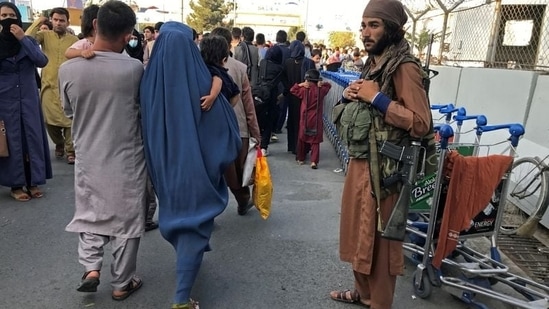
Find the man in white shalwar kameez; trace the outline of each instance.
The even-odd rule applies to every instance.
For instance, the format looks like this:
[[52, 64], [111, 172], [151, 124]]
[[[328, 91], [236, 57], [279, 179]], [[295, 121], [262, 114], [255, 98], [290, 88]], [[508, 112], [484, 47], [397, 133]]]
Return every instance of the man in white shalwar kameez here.
[[66, 227], [66, 231], [79, 233], [79, 261], [86, 269], [78, 290], [82, 292], [97, 292], [105, 245], [110, 242], [114, 259], [111, 265], [113, 300], [123, 300], [142, 286], [142, 282], [135, 274], [138, 247], [144, 228], [146, 182], [147, 178], [141, 131], [138, 100], [139, 86], [144, 68], [139, 61], [120, 53], [129, 40], [136, 21], [135, 14], [129, 6], [119, 1], [111, 1], [101, 6], [94, 24], [97, 34], [93, 48], [95, 55], [92, 59], [77, 58], [68, 61], [61, 66], [59, 73], [60, 90], [66, 115], [73, 119], [72, 128], [76, 154], [75, 171], [75, 216]]

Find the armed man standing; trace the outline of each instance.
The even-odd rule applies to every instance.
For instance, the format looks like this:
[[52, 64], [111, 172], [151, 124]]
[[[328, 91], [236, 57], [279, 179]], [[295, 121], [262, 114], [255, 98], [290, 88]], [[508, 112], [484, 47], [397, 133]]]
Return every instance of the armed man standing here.
[[329, 296], [336, 301], [352, 303], [361, 303], [373, 309], [388, 309], [392, 307], [396, 281], [396, 276], [403, 274], [403, 255], [401, 242], [382, 238], [381, 234], [397, 200], [401, 184], [382, 187], [382, 180], [396, 173], [396, 161], [377, 152], [377, 147], [385, 141], [402, 146], [409, 146], [412, 139], [423, 138], [431, 129], [431, 116], [426, 94], [422, 84], [423, 78], [421, 66], [410, 53], [410, 46], [405, 39], [403, 27], [408, 19], [401, 2], [394, 0], [370, 0], [364, 11], [361, 26], [361, 35], [365, 48], [369, 56], [360, 79], [350, 85], [344, 91], [343, 96], [346, 102], [356, 102], [346, 107], [356, 106], [368, 112], [359, 113], [353, 120], [357, 125], [369, 122], [368, 136], [358, 143], [367, 148], [362, 156], [351, 157], [342, 195], [340, 234], [340, 256], [341, 260], [352, 264], [355, 281], [354, 289], [343, 291], [332, 291]]

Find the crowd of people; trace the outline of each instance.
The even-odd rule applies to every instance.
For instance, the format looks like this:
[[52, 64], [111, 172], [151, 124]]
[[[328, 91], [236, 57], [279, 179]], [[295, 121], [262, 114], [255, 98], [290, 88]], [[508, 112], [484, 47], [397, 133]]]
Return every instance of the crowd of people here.
[[[228, 29], [219, 27], [204, 35], [179, 22], [158, 23], [153, 27], [145, 27], [142, 34], [137, 31], [135, 12], [122, 1], [110, 1], [100, 6], [92, 5], [83, 10], [79, 37], [69, 32], [70, 13], [64, 8], [51, 9], [48, 17], [40, 17], [24, 33], [20, 14], [16, 6], [6, 2], [0, 3], [0, 119], [5, 125], [10, 155], [0, 158], [0, 185], [11, 188], [11, 195], [17, 202], [40, 198], [45, 194], [38, 188], [53, 176], [47, 134], [54, 144], [54, 156], [75, 166], [75, 215], [65, 230], [79, 234], [78, 259], [85, 269], [77, 291], [94, 293], [100, 283], [104, 246], [110, 243], [114, 257], [111, 266], [112, 299], [121, 301], [142, 287], [143, 282], [136, 274], [139, 243], [144, 231], [159, 227], [162, 236], [175, 247], [177, 280], [173, 308], [198, 308], [190, 294], [213, 229], [214, 218], [224, 211], [231, 191], [237, 202], [237, 213], [244, 216], [252, 206], [250, 188], [242, 183], [244, 165], [251, 142], [267, 157], [269, 144], [277, 141], [285, 123], [287, 130], [287, 151], [294, 155], [297, 165], [303, 165], [310, 153], [310, 168], [319, 168], [319, 148], [323, 135], [323, 102], [331, 84], [323, 81], [319, 70], [348, 61], [363, 73], [361, 78], [345, 88], [342, 103], [357, 102], [372, 109], [369, 117], [378, 139], [398, 143], [423, 136], [430, 131], [430, 114], [419, 65], [410, 54], [403, 28], [407, 18], [401, 3], [394, 0], [373, 0], [365, 7], [361, 25], [364, 50], [329, 50], [322, 46], [308, 43], [305, 32], [299, 32], [291, 43], [285, 30], [277, 31], [274, 45], [250, 27]], [[337, 301], [362, 304], [377, 309], [391, 308], [397, 275], [402, 273], [402, 244], [380, 237], [379, 230], [391, 212], [398, 193], [373, 196], [376, 171], [383, 167], [383, 158], [373, 164], [368, 156], [350, 160], [342, 198], [340, 257], [353, 265], [355, 286], [353, 290], [331, 292], [330, 297]], [[152, 221], [159, 200], [158, 224]], [[43, 68], [38, 79], [37, 68]], [[366, 119], [353, 119], [358, 124]]]

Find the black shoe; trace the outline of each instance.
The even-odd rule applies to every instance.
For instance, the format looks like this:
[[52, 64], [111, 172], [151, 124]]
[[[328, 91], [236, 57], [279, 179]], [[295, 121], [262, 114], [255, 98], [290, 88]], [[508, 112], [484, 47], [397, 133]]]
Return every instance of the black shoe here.
[[246, 215], [249, 210], [253, 207], [253, 203], [251, 202], [246, 203], [248, 204], [242, 205], [238, 205], [237, 211], [238, 213], [238, 215], [242, 216]]
[[153, 222], [146, 222], [145, 227], [145, 232], [147, 232], [158, 228], [159, 227], [157, 223]]
[[91, 272], [85, 272], [83, 276], [80, 284], [77, 288], [77, 291], [82, 292], [97, 292], [97, 288], [100, 283], [100, 281], [98, 277], [93, 277], [87, 278], [87, 275]]

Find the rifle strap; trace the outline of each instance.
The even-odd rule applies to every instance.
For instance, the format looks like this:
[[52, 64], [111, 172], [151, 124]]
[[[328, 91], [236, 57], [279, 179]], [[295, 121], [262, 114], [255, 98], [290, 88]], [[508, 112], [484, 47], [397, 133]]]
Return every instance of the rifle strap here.
[[[376, 203], [377, 221], [377, 231], [382, 233], [383, 229], [383, 224], [381, 214], [381, 182], [380, 175], [381, 173], [379, 165], [379, 158], [378, 147], [377, 142], [375, 137], [376, 131], [374, 125], [371, 125], [370, 130], [368, 135], [369, 151], [369, 159], [370, 181]], [[368, 108], [372, 108], [370, 105]]]

